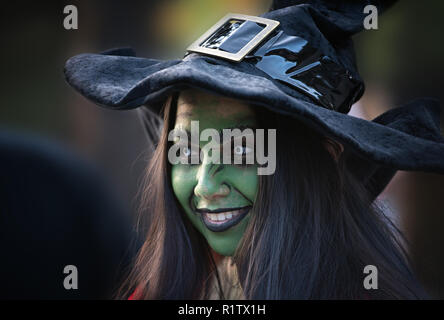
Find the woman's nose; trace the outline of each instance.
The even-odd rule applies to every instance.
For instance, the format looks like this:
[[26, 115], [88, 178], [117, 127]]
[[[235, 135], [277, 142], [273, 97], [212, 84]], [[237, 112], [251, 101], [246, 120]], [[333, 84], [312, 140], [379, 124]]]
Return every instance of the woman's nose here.
[[200, 167], [197, 174], [197, 184], [194, 190], [194, 194], [198, 197], [203, 198], [207, 200], [213, 200], [224, 197], [228, 195], [230, 191], [228, 185], [224, 184], [221, 178], [221, 164], [202, 163]]

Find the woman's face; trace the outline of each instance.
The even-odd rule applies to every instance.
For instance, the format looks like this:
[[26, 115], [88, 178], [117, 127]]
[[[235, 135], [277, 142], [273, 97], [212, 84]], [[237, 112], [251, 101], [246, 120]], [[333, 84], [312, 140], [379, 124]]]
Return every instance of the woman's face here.
[[[215, 164], [209, 161], [211, 148], [207, 150], [203, 147], [211, 141], [211, 137], [208, 141], [200, 141], [199, 146], [202, 151], [202, 157], [199, 164], [178, 164], [172, 165], [171, 179], [174, 192], [188, 218], [197, 229], [206, 239], [211, 248], [218, 253], [227, 256], [233, 254], [247, 226], [251, 207], [255, 199], [258, 185], [257, 165]], [[175, 129], [191, 132], [191, 121], [199, 121], [199, 134], [203, 129], [213, 128], [222, 133], [222, 129], [249, 128], [253, 129], [257, 126], [255, 114], [248, 105], [239, 101], [194, 90], [182, 91], [179, 96], [175, 124]], [[236, 148], [235, 152], [246, 153], [248, 148]], [[185, 150], [185, 155], [190, 154], [190, 150]]]

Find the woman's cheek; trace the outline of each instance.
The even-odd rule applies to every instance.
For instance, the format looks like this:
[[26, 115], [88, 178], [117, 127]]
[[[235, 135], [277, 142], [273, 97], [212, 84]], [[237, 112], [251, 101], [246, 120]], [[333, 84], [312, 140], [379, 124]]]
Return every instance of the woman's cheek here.
[[186, 215], [193, 225], [201, 232], [204, 236], [207, 230], [203, 224], [200, 218], [195, 214], [190, 206], [190, 201], [191, 197], [194, 193], [194, 189], [197, 183], [196, 178], [197, 170], [197, 166], [190, 166], [177, 164], [177, 165], [172, 166], [171, 178], [172, 180], [172, 185], [174, 193]]
[[230, 165], [225, 168], [226, 174], [226, 182], [237, 189], [246, 197], [251, 201], [254, 202], [257, 193], [258, 187], [258, 183], [257, 166], [240, 166]]
[[194, 191], [196, 183], [195, 179], [196, 175], [196, 168], [192, 166], [178, 164], [172, 166], [171, 177], [173, 190], [177, 198], [183, 207], [188, 209], [189, 200]]

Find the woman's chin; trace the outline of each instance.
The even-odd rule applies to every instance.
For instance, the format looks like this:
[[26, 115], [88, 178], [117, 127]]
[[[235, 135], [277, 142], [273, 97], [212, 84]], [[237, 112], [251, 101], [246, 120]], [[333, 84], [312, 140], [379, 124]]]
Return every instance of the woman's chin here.
[[233, 256], [244, 233], [248, 223], [249, 215], [247, 214], [242, 220], [241, 222], [226, 231], [222, 232], [213, 232], [209, 230], [205, 233], [205, 237], [208, 243], [213, 250], [218, 253], [224, 256]]

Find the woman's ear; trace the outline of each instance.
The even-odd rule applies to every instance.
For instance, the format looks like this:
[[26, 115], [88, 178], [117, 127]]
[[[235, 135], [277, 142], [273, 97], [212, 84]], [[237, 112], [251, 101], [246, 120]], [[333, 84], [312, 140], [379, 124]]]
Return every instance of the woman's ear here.
[[331, 155], [337, 163], [341, 155], [344, 150], [344, 148], [342, 144], [336, 141], [326, 137], [323, 143], [324, 143], [324, 146], [326, 149]]

